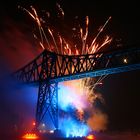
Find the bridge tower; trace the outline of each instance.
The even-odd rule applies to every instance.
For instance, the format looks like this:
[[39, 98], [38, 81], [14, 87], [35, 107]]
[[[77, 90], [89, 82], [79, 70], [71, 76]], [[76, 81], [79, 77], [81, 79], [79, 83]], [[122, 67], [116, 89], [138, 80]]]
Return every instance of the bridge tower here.
[[50, 117], [55, 127], [55, 129], [58, 129], [59, 128], [59, 124], [58, 119], [59, 121], [58, 110], [58, 84], [57, 82], [52, 84], [49, 83], [49, 81], [41, 82], [39, 84], [38, 98], [37, 105], [36, 115], [36, 119], [37, 127], [43, 119], [47, 112]]

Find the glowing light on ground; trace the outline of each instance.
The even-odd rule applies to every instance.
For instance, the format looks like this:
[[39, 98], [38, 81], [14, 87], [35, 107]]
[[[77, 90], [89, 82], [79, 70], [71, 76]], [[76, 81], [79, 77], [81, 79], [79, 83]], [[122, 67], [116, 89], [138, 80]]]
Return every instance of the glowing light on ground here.
[[29, 133], [25, 134], [22, 138], [28, 140], [35, 140], [40, 138], [34, 133]]
[[95, 140], [95, 136], [91, 134], [87, 136], [86, 139], [89, 140]]

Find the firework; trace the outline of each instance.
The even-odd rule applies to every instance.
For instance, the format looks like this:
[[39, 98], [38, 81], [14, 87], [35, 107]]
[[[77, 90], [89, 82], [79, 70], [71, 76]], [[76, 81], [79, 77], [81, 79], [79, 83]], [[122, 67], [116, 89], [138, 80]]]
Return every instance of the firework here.
[[[64, 35], [61, 34], [61, 31], [55, 31], [57, 27], [55, 27], [51, 25], [50, 26], [48, 25], [46, 20], [47, 19], [50, 20], [48, 18], [44, 19], [38, 15], [36, 10], [33, 6], [29, 7], [32, 9], [30, 10], [28, 10], [24, 8], [19, 6], [19, 8], [20, 8], [24, 11], [37, 23], [39, 31], [39, 36], [34, 34], [34, 37], [39, 40], [39, 43], [43, 50], [46, 49], [50, 51], [56, 52], [57, 54], [74, 55], [93, 54], [97, 52], [108, 44], [112, 41], [112, 39], [111, 37], [107, 35], [102, 42], [98, 43], [98, 39], [100, 35], [103, 31], [106, 26], [111, 19], [111, 16], [107, 19], [103, 25], [99, 30], [99, 31], [95, 37], [93, 39], [91, 43], [87, 42], [89, 30], [88, 28], [89, 24], [89, 18], [87, 15], [85, 18], [85, 27], [79, 27], [78, 29], [75, 27], [72, 28], [73, 31], [77, 31], [72, 33], [74, 37], [77, 37], [81, 40], [78, 42], [82, 42], [82, 44], [76, 44], [70, 40], [72, 40], [73, 39], [66, 40], [64, 36]], [[57, 4], [59, 16], [61, 11], [61, 16], [64, 16], [64, 12], [58, 3]], [[48, 38], [46, 34], [49, 34], [50, 36]], [[51, 37], [52, 39], [53, 40], [52, 42], [50, 38]], [[48, 11], [47, 13], [49, 13]]]
[[[60, 109], [64, 112], [68, 112], [72, 108], [76, 111], [73, 111], [77, 113], [72, 117], [63, 114], [63, 118], [61, 122], [63, 129], [65, 128], [66, 132], [66, 136], [68, 137], [69, 135], [80, 136], [86, 135], [90, 128], [103, 130], [105, 129], [105, 125], [102, 127], [101, 123], [106, 124], [104, 120], [105, 119], [107, 118], [106, 115], [102, 115], [102, 113], [97, 113], [97, 111], [93, 106], [94, 102], [98, 99], [104, 102], [103, 98], [102, 98], [101, 94], [96, 94], [93, 90], [97, 87], [95, 86], [102, 84], [102, 80], [107, 76], [102, 76], [97, 80], [93, 78], [87, 78], [80, 80], [76, 80], [65, 82], [61, 84], [59, 84], [59, 105]], [[93, 54], [99, 52], [102, 48], [107, 46], [112, 40], [111, 36], [106, 36], [102, 39], [99, 38], [101, 34], [111, 19], [111, 17], [109, 17], [101, 27], [98, 32], [92, 40], [93, 41], [89, 41], [89, 18], [87, 15], [85, 18], [85, 22], [84, 20], [85, 25], [83, 28], [79, 23], [73, 27], [72, 26], [72, 30], [71, 37], [68, 39], [65, 35], [59, 28], [54, 26], [53, 24], [49, 24], [50, 18], [50, 13], [46, 11], [46, 16], [44, 16], [44, 18], [39, 16], [37, 11], [36, 10], [32, 5], [29, 10], [26, 9], [22, 7], [19, 7], [24, 11], [34, 20], [38, 27], [39, 32], [35, 33], [34, 34], [34, 38], [39, 41], [39, 44], [43, 50], [46, 49], [50, 51], [52, 51], [58, 54], [67, 55], [80, 55]], [[64, 20], [64, 12], [60, 5], [58, 3], [56, 4], [57, 10], [57, 20]], [[90, 114], [88, 118], [86, 117], [85, 112]], [[80, 124], [75, 120], [79, 120], [83, 123]], [[78, 16], [74, 19], [78, 20]], [[98, 56], [96, 57], [101, 57], [102, 55], [102, 54]], [[94, 125], [90, 123], [93, 121]], [[89, 124], [89, 127], [85, 124]], [[69, 124], [68, 128], [66, 126]], [[98, 122], [98, 126], [96, 122]], [[107, 62], [106, 67], [108, 64]], [[98, 117], [96, 117], [99, 116], [99, 120]]]

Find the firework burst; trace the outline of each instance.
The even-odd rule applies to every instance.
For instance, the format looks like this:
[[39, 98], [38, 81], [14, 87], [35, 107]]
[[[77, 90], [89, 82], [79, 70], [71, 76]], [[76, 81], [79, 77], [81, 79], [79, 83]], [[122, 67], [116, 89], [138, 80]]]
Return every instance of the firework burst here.
[[[30, 10], [28, 10], [24, 8], [19, 6], [19, 8], [20, 8], [24, 11], [37, 23], [39, 31], [39, 35], [35, 34], [34, 33], [35, 40], [36, 38], [39, 42], [39, 43], [43, 50], [45, 49], [55, 52], [59, 54], [72, 55], [73, 55], [93, 54], [99, 51], [113, 40], [112, 39], [110, 36], [106, 35], [103, 40], [99, 43], [98, 39], [100, 35], [104, 30], [106, 26], [111, 19], [111, 15], [100, 28], [98, 32], [93, 39], [91, 43], [88, 42], [89, 24], [89, 18], [87, 15], [85, 18], [85, 27], [82, 28], [80, 24], [78, 24], [78, 28], [76, 27], [72, 27], [72, 29], [73, 33], [72, 33], [71, 37], [76, 38], [78, 41], [78, 43], [76, 43], [70, 39], [69, 40], [65, 38], [65, 36], [60, 32], [62, 32], [61, 29], [59, 29], [51, 24], [47, 23], [50, 21], [50, 16], [49, 12], [45, 12], [47, 13], [46, 16], [42, 16], [45, 18], [39, 17], [36, 10], [32, 5], [30, 8]], [[64, 18], [64, 12], [60, 6], [59, 4], [56, 4], [58, 8], [58, 18], [62, 17], [63, 16]]]

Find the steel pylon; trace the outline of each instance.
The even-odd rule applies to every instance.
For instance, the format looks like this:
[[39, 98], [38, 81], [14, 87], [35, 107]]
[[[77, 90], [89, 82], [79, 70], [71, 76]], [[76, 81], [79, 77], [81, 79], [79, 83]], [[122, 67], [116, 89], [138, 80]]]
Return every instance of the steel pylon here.
[[51, 84], [47, 82], [40, 82], [39, 86], [38, 97], [37, 105], [36, 118], [37, 128], [43, 120], [45, 116], [45, 115], [49, 115], [53, 123], [55, 128], [58, 129], [59, 125], [58, 124], [58, 116], [59, 118], [58, 113], [58, 83], [55, 83]]

